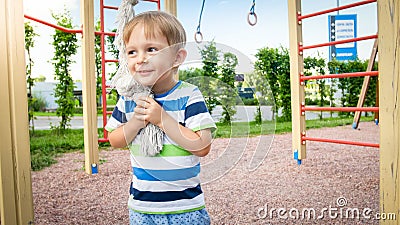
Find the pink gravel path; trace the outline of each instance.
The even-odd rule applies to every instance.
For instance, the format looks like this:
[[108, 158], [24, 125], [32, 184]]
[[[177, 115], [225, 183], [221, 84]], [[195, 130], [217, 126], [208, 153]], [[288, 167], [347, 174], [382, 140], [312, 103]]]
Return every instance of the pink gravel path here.
[[[299, 167], [293, 159], [291, 145], [291, 134], [274, 135], [274, 140], [262, 165], [254, 171], [249, 171], [248, 167], [258, 143], [272, 138], [272, 136], [232, 139], [215, 139], [211, 153], [203, 161], [204, 165], [215, 162], [222, 153], [234, 154], [236, 148], [242, 156], [235, 166], [221, 177], [202, 185], [206, 198], [206, 206], [214, 224], [379, 224], [374, 218], [379, 209], [379, 150], [375, 148], [312, 142], [307, 142], [307, 157]], [[88, 175], [83, 171], [84, 157], [83, 153], [69, 153], [57, 158], [58, 163], [41, 171], [32, 173], [35, 217], [35, 224], [129, 224], [126, 205], [131, 173], [128, 151], [108, 149], [100, 152], [100, 157], [104, 162], [100, 167], [100, 174]], [[371, 122], [360, 124], [360, 130], [355, 130], [348, 126], [332, 128], [314, 129], [307, 132], [308, 136], [322, 137], [379, 143], [379, 127]], [[302, 209], [315, 209], [316, 214], [314, 218], [302, 218]], [[213, 169], [221, 169], [216, 174], [229, 168], [229, 162], [222, 162]], [[352, 214], [346, 213], [347, 209], [360, 211], [360, 219], [351, 218]], [[346, 206], [338, 207], [337, 198], [345, 198]], [[213, 175], [206, 167], [204, 171], [206, 179]], [[364, 208], [371, 219], [364, 218], [361, 214]], [[261, 142], [261, 147], [267, 150], [268, 145]], [[281, 219], [277, 213], [277, 208], [281, 208]], [[290, 218], [296, 215], [296, 209], [299, 213], [298, 218]], [[247, 142], [244, 148], [236, 147]], [[323, 209], [331, 209], [331, 215]], [[317, 218], [323, 211], [323, 218]], [[232, 163], [236, 161], [233, 156]]]

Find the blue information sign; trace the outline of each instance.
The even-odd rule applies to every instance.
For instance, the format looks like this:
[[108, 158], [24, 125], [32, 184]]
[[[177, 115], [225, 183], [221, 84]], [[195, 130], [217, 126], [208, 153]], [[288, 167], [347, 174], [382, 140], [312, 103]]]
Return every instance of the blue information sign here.
[[[329, 27], [329, 38], [331, 42], [335, 41], [339, 41], [357, 37], [357, 14], [350, 14], [348, 15], [330, 15], [328, 19]], [[339, 61], [348, 60], [355, 60], [357, 56], [357, 42], [352, 42], [330, 46], [329, 57], [330, 61], [334, 59]]]

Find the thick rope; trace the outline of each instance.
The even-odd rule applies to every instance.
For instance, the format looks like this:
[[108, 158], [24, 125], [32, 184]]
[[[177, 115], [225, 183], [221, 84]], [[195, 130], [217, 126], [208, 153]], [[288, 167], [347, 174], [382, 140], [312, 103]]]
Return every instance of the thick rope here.
[[[117, 14], [116, 22], [118, 26], [114, 43], [119, 51], [119, 66], [117, 72], [111, 81], [111, 87], [116, 89], [119, 94], [130, 100], [136, 100], [140, 96], [149, 96], [154, 97], [151, 93], [151, 89], [142, 85], [136, 81], [130, 73], [127, 64], [127, 57], [125, 53], [125, 45], [123, 39], [123, 30], [125, 26], [130, 20], [134, 18], [135, 13], [133, 8], [138, 2], [138, 0], [123, 0], [120, 5]], [[140, 151], [142, 155], [149, 156], [153, 156], [161, 152], [163, 144], [164, 132], [156, 125], [150, 123], [140, 131], [141, 139]]]

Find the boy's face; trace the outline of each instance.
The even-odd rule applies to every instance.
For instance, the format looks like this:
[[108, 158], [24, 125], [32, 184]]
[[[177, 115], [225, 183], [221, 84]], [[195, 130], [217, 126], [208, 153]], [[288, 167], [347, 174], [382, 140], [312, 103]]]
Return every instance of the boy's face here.
[[[132, 31], [129, 41], [126, 44], [126, 48], [128, 68], [131, 74], [137, 82], [141, 83], [142, 85], [152, 87], [156, 94], [158, 89], [162, 89], [169, 84], [174, 81], [171, 70], [175, 65], [177, 54], [176, 50], [169, 46], [168, 42], [165, 36], [161, 35], [156, 35], [147, 39], [145, 35], [144, 29], [142, 24], [138, 24]], [[168, 89], [164, 91], [170, 90]]]

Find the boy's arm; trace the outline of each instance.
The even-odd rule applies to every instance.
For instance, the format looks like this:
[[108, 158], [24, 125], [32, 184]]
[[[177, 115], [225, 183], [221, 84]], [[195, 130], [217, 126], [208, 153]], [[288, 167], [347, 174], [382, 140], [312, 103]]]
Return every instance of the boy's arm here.
[[137, 121], [136, 117], [131, 118], [128, 122], [121, 126], [116, 129], [109, 134], [109, 139], [111, 146], [115, 147], [116, 148], [121, 148], [127, 146], [136, 136], [140, 130], [140, 129], [144, 127], [139, 125], [144, 123], [141, 121]]
[[135, 113], [138, 119], [150, 122], [158, 126], [175, 142], [182, 147], [189, 151], [193, 154], [201, 157], [206, 156], [209, 152], [211, 147], [212, 137], [210, 129], [205, 129], [194, 132], [194, 131], [180, 124], [172, 117], [152, 98], [140, 97], [137, 102], [137, 106], [135, 109]]
[[206, 156], [209, 152], [211, 148], [212, 139], [211, 130], [207, 129], [200, 130], [195, 132], [188, 128], [183, 126], [176, 121], [163, 110], [163, 114], [161, 123], [157, 125], [173, 140], [182, 147], [189, 151], [193, 154], [200, 157]]

